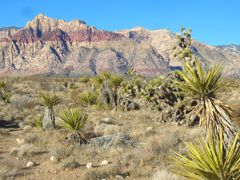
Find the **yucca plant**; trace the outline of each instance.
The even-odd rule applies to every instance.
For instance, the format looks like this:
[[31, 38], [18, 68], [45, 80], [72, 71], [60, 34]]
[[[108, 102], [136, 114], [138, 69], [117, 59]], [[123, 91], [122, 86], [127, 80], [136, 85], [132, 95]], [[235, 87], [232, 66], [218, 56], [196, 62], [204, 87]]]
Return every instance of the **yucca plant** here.
[[195, 67], [192, 67], [189, 62], [185, 62], [184, 67], [184, 71], [177, 71], [177, 73], [180, 77], [181, 80], [177, 80], [175, 81], [177, 88], [181, 89], [181, 94], [186, 98], [191, 99], [195, 99], [198, 103], [194, 108], [192, 112], [193, 113], [198, 115], [200, 119], [200, 126], [204, 127], [209, 136], [212, 133], [217, 134], [221, 128], [224, 134], [224, 145], [227, 146], [233, 139], [236, 133], [234, 124], [231, 120], [231, 108], [215, 98], [215, 93], [217, 89], [221, 87], [223, 83], [221, 79], [222, 70], [222, 66], [217, 65], [207, 70], [204, 70], [199, 62], [195, 60]]
[[85, 76], [81, 76], [83, 77], [80, 77], [80, 82], [85, 84], [89, 83], [90, 79], [90, 77]]
[[219, 136], [216, 138], [213, 136], [206, 140], [199, 140], [199, 145], [194, 144], [189, 142], [185, 143], [187, 148], [186, 156], [173, 152], [173, 160], [176, 166], [175, 172], [190, 179], [203, 180], [227, 180], [240, 179], [240, 149], [238, 141], [238, 133], [235, 137], [226, 150], [223, 143], [223, 137], [224, 135], [221, 129], [216, 135]]
[[80, 98], [80, 102], [84, 105], [88, 105], [86, 106], [92, 105], [97, 103], [98, 95], [98, 93], [94, 91], [90, 92], [88, 91], [84, 91], [86, 92], [81, 93], [79, 97]]
[[110, 83], [113, 87], [115, 90], [116, 91], [120, 86], [123, 81], [124, 80], [122, 76], [116, 75], [112, 75], [110, 78]]
[[93, 79], [93, 83], [97, 89], [98, 88], [105, 82], [103, 81], [109, 81], [112, 75], [110, 74], [112, 73], [107, 72], [103, 72], [97, 76]]
[[42, 123], [43, 123], [43, 129], [55, 128], [55, 115], [53, 107], [59, 104], [62, 100], [61, 96], [54, 94], [46, 93], [48, 94], [41, 94], [40, 97], [41, 102], [45, 107], [45, 111]]
[[83, 134], [80, 131], [84, 126], [89, 119], [89, 114], [85, 112], [78, 108], [68, 108], [60, 113], [59, 116], [62, 121], [61, 126], [70, 131], [75, 135], [78, 135], [81, 139], [82, 140], [86, 142], [87, 141]]

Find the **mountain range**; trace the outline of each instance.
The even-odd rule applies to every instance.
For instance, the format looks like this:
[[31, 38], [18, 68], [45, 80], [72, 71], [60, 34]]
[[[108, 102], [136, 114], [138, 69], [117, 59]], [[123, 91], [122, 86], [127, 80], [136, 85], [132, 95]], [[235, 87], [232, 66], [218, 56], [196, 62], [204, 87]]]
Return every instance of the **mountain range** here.
[[[181, 66], [181, 63], [174, 58], [172, 49], [177, 43], [176, 35], [169, 30], [165, 29], [157, 30], [148, 30], [141, 27], [125, 30], [121, 30], [113, 32], [102, 30], [98, 30], [96, 27], [87, 25], [85, 21], [75, 20], [67, 22], [63, 20], [59, 20], [47, 17], [41, 13], [28, 23], [22, 28], [11, 27], [7, 28], [0, 28], [0, 76], [7, 76], [51, 75], [73, 76], [88, 75], [95, 75], [104, 71], [108, 71], [120, 74], [126, 74], [131, 67], [140, 74], [147, 76], [155, 76], [167, 73], [172, 69]], [[240, 77], [240, 46], [234, 45], [211, 46], [194, 40], [192, 48], [195, 55], [200, 59], [202, 63], [208, 66], [219, 63], [224, 65], [224, 75], [231, 77]]]

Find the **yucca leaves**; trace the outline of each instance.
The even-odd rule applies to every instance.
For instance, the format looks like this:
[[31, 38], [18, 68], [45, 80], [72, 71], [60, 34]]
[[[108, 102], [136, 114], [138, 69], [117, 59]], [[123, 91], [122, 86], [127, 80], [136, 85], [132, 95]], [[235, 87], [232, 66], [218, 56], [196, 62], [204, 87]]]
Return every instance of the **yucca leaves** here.
[[63, 111], [59, 114], [60, 119], [61, 117], [62, 123], [62, 127], [63, 127], [71, 131], [79, 131], [85, 125], [89, 118], [89, 115], [86, 113], [82, 111], [78, 108], [71, 108]]
[[84, 104], [82, 105], [90, 105], [97, 104], [98, 94], [98, 93], [94, 91], [92, 92], [88, 91], [84, 91], [86, 92], [81, 93], [79, 97], [81, 102], [82, 103]]
[[190, 179], [208, 180], [225, 180], [240, 179], [240, 150], [238, 142], [238, 133], [228, 148], [224, 150], [223, 137], [224, 135], [221, 129], [217, 134], [217, 138], [212, 136], [206, 140], [199, 140], [199, 145], [194, 144], [189, 142], [185, 143], [187, 148], [187, 152], [186, 157], [173, 151], [173, 160], [176, 166], [175, 172]]
[[214, 66], [206, 71], [205, 72], [201, 65], [198, 61], [195, 61], [196, 68], [191, 67], [190, 63], [186, 62], [185, 61], [184, 68], [184, 72], [180, 71], [177, 71], [177, 74], [181, 77], [183, 81], [175, 81], [176, 85], [181, 89], [182, 93], [186, 96], [190, 96], [195, 98], [210, 97], [214, 97], [214, 93], [222, 84], [221, 78], [222, 66], [218, 65]]
[[41, 116], [39, 117], [35, 117], [30, 123], [31, 126], [38, 128], [42, 128], [42, 121], [43, 117]]
[[218, 133], [221, 128], [224, 133], [223, 142], [224, 140], [224, 146], [226, 147], [231, 143], [235, 136], [236, 131], [234, 125], [231, 120], [231, 115], [232, 113], [231, 108], [215, 98], [215, 93], [218, 88], [220, 88], [223, 83], [221, 79], [222, 66], [217, 65], [207, 70], [204, 70], [199, 62], [195, 60], [195, 67], [192, 67], [189, 62], [185, 62], [184, 67], [184, 71], [176, 71], [181, 80], [176, 80], [175, 83], [178, 89], [180, 89], [182, 94], [185, 98], [196, 99], [198, 102], [197, 106], [195, 106], [192, 112], [193, 113], [198, 115], [200, 119], [199, 125], [205, 128], [207, 132], [208, 136]]
[[58, 95], [54, 94], [46, 93], [48, 94], [40, 94], [40, 99], [43, 105], [49, 108], [52, 108], [58, 104], [62, 102], [62, 97]]
[[123, 81], [123, 77], [118, 75], [112, 75], [110, 78], [110, 85], [114, 87], [116, 90], [119, 86], [120, 88], [120, 86]]

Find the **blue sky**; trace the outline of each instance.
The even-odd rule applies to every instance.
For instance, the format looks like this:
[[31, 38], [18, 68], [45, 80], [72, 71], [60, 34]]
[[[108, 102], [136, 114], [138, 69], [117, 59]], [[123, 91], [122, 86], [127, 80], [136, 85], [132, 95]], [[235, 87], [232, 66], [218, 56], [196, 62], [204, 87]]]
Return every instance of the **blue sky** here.
[[131, 28], [137, 26], [142, 26], [148, 29], [158, 29], [167, 28], [177, 33], [182, 26], [193, 29], [193, 37], [199, 41], [214, 45], [229, 44], [233, 43], [240, 44], [240, 0], [1, 0], [0, 4], [1, 9], [0, 14], [0, 27], [13, 26], [11, 25], [22, 27], [37, 14], [43, 13], [51, 17], [67, 20], [78, 19], [84, 20], [90, 25], [96, 26], [99, 29], [114, 30]]

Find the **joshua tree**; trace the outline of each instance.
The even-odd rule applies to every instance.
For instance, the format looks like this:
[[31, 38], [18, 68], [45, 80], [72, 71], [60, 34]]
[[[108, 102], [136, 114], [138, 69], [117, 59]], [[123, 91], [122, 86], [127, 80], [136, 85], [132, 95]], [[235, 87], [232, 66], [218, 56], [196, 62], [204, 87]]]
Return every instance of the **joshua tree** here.
[[195, 59], [192, 52], [191, 48], [192, 44], [191, 35], [192, 30], [190, 29], [186, 30], [185, 28], [181, 28], [181, 33], [177, 33], [177, 37], [178, 45], [177, 47], [174, 47], [175, 52], [174, 56], [178, 59], [184, 64], [185, 61], [187, 61], [191, 63], [191, 66], [194, 66], [194, 61]]
[[63, 99], [59, 96], [54, 94], [41, 94], [41, 96], [40, 96], [42, 104], [45, 106], [45, 111], [44, 116], [42, 122], [43, 123], [42, 125], [43, 129], [55, 128], [55, 115], [53, 107], [60, 103], [62, 100]]

